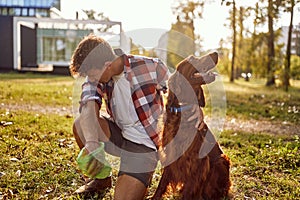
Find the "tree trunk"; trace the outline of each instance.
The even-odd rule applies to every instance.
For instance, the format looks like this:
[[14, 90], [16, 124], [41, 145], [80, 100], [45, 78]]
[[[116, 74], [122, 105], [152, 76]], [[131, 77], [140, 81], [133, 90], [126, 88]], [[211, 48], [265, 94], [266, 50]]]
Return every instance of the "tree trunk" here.
[[268, 29], [269, 33], [268, 38], [268, 54], [267, 73], [267, 81], [266, 86], [271, 86], [275, 84], [274, 68], [275, 62], [275, 54], [274, 39], [273, 20], [274, 15], [273, 6], [273, 0], [268, 0]]
[[235, 79], [234, 72], [235, 59], [236, 49], [236, 11], [235, 0], [233, 0], [233, 20], [232, 24], [233, 28], [233, 35], [232, 52], [231, 69], [231, 71], [230, 82], [234, 82], [234, 77]]
[[285, 67], [284, 74], [284, 78], [283, 83], [286, 91], [288, 91], [290, 75], [290, 67], [291, 49], [291, 40], [293, 25], [293, 17], [294, 11], [293, 13], [294, 5], [294, 0], [291, 0], [290, 21], [288, 35], [287, 47], [286, 52]]

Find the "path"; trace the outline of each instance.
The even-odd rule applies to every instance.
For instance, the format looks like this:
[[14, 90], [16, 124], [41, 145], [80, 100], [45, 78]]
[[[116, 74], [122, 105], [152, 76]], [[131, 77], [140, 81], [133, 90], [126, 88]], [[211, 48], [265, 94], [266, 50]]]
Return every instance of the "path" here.
[[[268, 121], [264, 120], [258, 120], [252, 119], [244, 120], [233, 118], [227, 117], [224, 126], [224, 130], [244, 131], [248, 132], [261, 133], [280, 134], [295, 135], [300, 135], [300, 125], [296, 125], [288, 122]], [[71, 117], [73, 116], [72, 110], [72, 106], [67, 107], [49, 106], [33, 105], [35, 106], [29, 105], [22, 105], [10, 104], [8, 105], [0, 104], [0, 109], [8, 111], [7, 112], [20, 110], [29, 111], [45, 114], [49, 113], [54, 114]]]

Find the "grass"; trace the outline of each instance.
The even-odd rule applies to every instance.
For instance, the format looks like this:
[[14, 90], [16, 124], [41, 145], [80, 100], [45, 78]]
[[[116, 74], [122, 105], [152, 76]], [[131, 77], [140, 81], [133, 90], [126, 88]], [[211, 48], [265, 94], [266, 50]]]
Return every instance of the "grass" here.
[[[43, 113], [26, 109], [22, 109], [24, 105], [39, 105], [43, 107], [69, 107], [72, 103], [72, 94], [74, 82], [70, 77], [30, 74], [0, 74], [0, 151], [1, 155], [0, 164], [0, 199], [80, 199], [80, 197], [73, 194], [76, 188], [84, 184], [75, 160], [79, 151], [72, 136], [71, 129], [73, 118], [67, 114]], [[232, 164], [231, 173], [233, 184], [234, 199], [300, 199], [300, 147], [299, 136], [288, 133], [273, 135], [266, 133], [239, 132], [230, 130], [224, 130], [219, 139], [220, 143], [226, 153], [231, 159]], [[224, 82], [227, 100], [227, 116], [241, 118], [245, 120], [252, 119], [274, 121], [285, 121], [295, 125], [299, 125], [300, 95], [300, 85], [297, 81], [288, 93], [276, 88], [266, 88], [260, 80], [246, 82], [239, 80], [234, 83]], [[160, 173], [158, 169], [149, 190], [149, 196], [152, 195], [159, 181]], [[102, 195], [103, 199], [113, 199], [113, 188]], [[117, 175], [117, 160], [111, 156], [109, 161], [113, 162], [113, 174]], [[17, 109], [7, 109], [11, 104], [22, 105]], [[100, 198], [95, 196], [90, 199]]]
[[244, 119], [250, 118], [268, 120], [276, 120], [289, 122], [299, 124], [300, 120], [300, 81], [293, 81], [293, 84], [297, 87], [291, 87], [288, 93], [280, 89], [273, 87], [264, 87], [264, 80], [255, 80], [248, 82], [242, 80], [238, 80], [233, 83], [225, 82], [225, 87], [228, 101], [227, 114], [231, 116], [246, 118]]
[[221, 136], [220, 143], [226, 153], [231, 157], [232, 167], [231, 171], [234, 182], [233, 188], [235, 196], [235, 199], [244, 199], [247, 197], [257, 199], [300, 199], [300, 158], [299, 153], [300, 149], [299, 136], [293, 136], [261, 134], [255, 134], [244, 132], [234, 133], [230, 131], [224, 131]]
[[27, 74], [22, 74], [11, 73], [7, 74], [0, 74], [0, 81], [1, 79], [0, 89], [1, 93], [0, 94], [1, 104], [13, 104], [24, 105], [28, 104], [33, 105], [37, 104], [43, 106], [69, 106], [72, 100], [73, 81], [71, 77], [55, 76], [49, 75]]
[[77, 168], [75, 162], [76, 154], [76, 150], [73, 139], [71, 136], [71, 130], [70, 126], [72, 119], [65, 116], [61, 116], [45, 114], [41, 115], [22, 111], [12, 112], [8, 112], [1, 110], [1, 120], [14, 123], [11, 126], [0, 127], [1, 133], [0, 141], [2, 158], [0, 161], [1, 171], [6, 174], [0, 178], [0, 187], [3, 194], [15, 194], [10, 196], [19, 199], [38, 199], [44, 196], [52, 199], [57, 194], [64, 195], [65, 191], [70, 191], [78, 178]]

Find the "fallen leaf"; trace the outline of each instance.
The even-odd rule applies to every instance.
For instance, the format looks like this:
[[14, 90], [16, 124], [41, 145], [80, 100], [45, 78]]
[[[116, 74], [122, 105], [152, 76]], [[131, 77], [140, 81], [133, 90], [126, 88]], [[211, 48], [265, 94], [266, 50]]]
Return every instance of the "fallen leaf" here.
[[49, 187], [48, 188], [46, 191], [46, 193], [51, 193], [53, 190], [53, 188]]
[[10, 161], [18, 162], [20, 160], [16, 158], [11, 158]]
[[15, 174], [16, 174], [17, 177], [20, 177], [21, 175], [21, 170], [17, 170]]
[[0, 124], [1, 125], [5, 127], [6, 126], [12, 125], [14, 123], [11, 122], [1, 121]]
[[4, 172], [0, 172], [0, 178], [6, 175]]

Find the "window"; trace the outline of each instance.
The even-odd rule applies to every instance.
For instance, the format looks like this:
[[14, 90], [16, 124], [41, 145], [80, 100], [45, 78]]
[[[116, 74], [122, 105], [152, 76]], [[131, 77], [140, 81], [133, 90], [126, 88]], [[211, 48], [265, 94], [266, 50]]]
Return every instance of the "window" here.
[[35, 14], [35, 9], [31, 8], [29, 10], [28, 16], [34, 16]]
[[14, 11], [14, 15], [16, 16], [20, 16], [21, 14], [21, 8], [15, 8]]
[[26, 8], [22, 8], [22, 16], [27, 16], [28, 14], [28, 9]]

